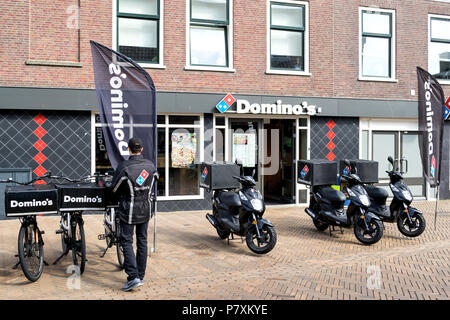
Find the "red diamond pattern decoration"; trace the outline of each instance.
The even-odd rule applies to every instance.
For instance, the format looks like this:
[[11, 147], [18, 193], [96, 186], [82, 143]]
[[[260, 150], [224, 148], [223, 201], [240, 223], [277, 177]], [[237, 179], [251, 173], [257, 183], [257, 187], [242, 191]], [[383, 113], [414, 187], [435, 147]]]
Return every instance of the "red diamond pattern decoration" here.
[[329, 161], [333, 161], [336, 157], [332, 152], [329, 152], [327, 156], [326, 156]]
[[337, 135], [332, 131], [330, 130], [327, 134], [326, 136], [331, 140]]
[[33, 146], [39, 151], [41, 152], [45, 147], [46, 149], [47, 144], [46, 146], [46, 143], [41, 140], [38, 140]]
[[46, 131], [46, 130], [39, 126], [34, 132], [34, 133], [37, 137], [41, 139], [47, 132]]
[[40, 176], [44, 175], [47, 171], [47, 170], [40, 165], [33, 171], [37, 176], [41, 177]]
[[336, 146], [331, 140], [326, 146], [331, 152]]
[[336, 124], [331, 118], [327, 123], [326, 125], [330, 128], [331, 131], [336, 125]]
[[47, 120], [40, 112], [34, 119], [35, 122], [40, 126]]
[[39, 180], [33, 184], [37, 185], [41, 185], [46, 184], [46, 182], [42, 180]]
[[46, 160], [48, 159], [40, 152], [33, 158], [38, 164], [41, 164]]

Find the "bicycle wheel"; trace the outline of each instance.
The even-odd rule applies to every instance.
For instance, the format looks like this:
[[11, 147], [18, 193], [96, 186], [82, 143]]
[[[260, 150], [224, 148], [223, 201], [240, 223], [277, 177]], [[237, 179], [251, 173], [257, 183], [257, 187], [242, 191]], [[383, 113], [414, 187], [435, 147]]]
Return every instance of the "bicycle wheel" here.
[[80, 276], [84, 272], [86, 260], [86, 251], [85, 236], [83, 222], [82, 218], [75, 218], [72, 224], [72, 250], [73, 264], [80, 268]]
[[41, 240], [41, 234], [36, 224], [24, 222], [21, 227], [19, 232], [18, 241], [18, 247], [19, 259], [23, 272], [27, 279], [33, 282], [38, 280], [43, 272], [44, 262], [44, 253], [43, 244]]
[[116, 237], [115, 235], [116, 243], [116, 248], [119, 266], [120, 270], [124, 268], [123, 261], [124, 263], [124, 256], [123, 249], [120, 242], [120, 220], [118, 219], [117, 218], [115, 222], [116, 226]]

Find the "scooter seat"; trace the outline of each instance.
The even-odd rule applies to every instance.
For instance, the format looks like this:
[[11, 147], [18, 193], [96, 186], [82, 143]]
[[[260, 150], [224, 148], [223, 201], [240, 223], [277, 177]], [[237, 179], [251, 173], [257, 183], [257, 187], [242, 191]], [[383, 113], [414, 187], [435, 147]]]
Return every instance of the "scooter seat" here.
[[382, 198], [386, 199], [388, 196], [388, 191], [383, 188], [378, 187], [371, 185], [364, 185], [365, 188], [370, 197], [377, 199]]
[[346, 198], [344, 193], [340, 191], [336, 190], [331, 187], [327, 186], [320, 189], [320, 193], [322, 196], [330, 201], [335, 202], [345, 202]]
[[222, 202], [227, 206], [230, 207], [234, 207], [241, 206], [241, 202], [239, 196], [234, 192], [229, 191], [227, 192], [222, 192], [219, 197]]

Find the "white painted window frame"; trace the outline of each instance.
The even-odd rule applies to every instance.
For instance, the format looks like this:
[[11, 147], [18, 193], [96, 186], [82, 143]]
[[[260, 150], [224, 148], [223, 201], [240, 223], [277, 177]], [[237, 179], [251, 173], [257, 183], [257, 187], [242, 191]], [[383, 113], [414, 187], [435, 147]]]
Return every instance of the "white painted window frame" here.
[[[159, 50], [159, 64], [145, 63], [137, 63], [142, 67], [148, 69], [166, 69], [166, 66], [164, 64], [164, 0], [159, 0], [159, 5], [160, 9], [159, 16], [160, 16], [159, 23], [159, 44], [158, 42]], [[112, 11], [113, 9], [112, 18], [112, 46], [113, 50], [118, 51], [118, 45], [117, 40], [118, 36], [117, 32], [117, 25], [118, 21], [117, 12], [118, 8], [117, 6], [118, 0], [113, 0]]]
[[[396, 77], [396, 10], [392, 9], [384, 9], [372, 7], [359, 7], [358, 32], [359, 44], [358, 48], [359, 52], [358, 60], [359, 62], [359, 71], [358, 80], [361, 81], [388, 82], [398, 83], [398, 80]], [[363, 76], [362, 71], [362, 11], [371, 11], [388, 13], [392, 13], [392, 26], [391, 49], [391, 54], [390, 52], [391, 60], [391, 77], [373, 77]]]
[[[450, 15], [443, 15], [429, 14], [428, 17], [428, 54], [429, 52], [430, 45], [431, 43], [431, 19], [434, 18], [441, 18], [450, 20]], [[442, 79], [437, 79], [440, 84], [445, 85], [450, 85], [450, 80]], [[431, 58], [429, 54], [428, 55], [428, 70], [430, 70], [431, 62]], [[448, 1], [449, 3], [450, 1], [450, 0]]]
[[[309, 40], [309, 2], [304, 1], [286, 0], [267, 0], [266, 5], [266, 12], [267, 10], [266, 20], [266, 74], [282, 75], [305, 76], [311, 76], [309, 65], [309, 61], [310, 59], [309, 55], [310, 51]], [[284, 70], [271, 69], [270, 58], [271, 54], [270, 49], [271, 36], [270, 38], [271, 5], [270, 7], [271, 2], [276, 2], [281, 3], [292, 4], [305, 5], [305, 20], [304, 43], [304, 61], [305, 69], [304, 71]]]
[[234, 50], [234, 36], [233, 32], [234, 28], [233, 23], [233, 0], [229, 0], [229, 10], [228, 14], [229, 18], [227, 29], [228, 66], [226, 67], [204, 66], [191, 65], [190, 56], [190, 20], [191, 0], [186, 0], [186, 64], [183, 70], [192, 71], [201, 71], [224, 72], [233, 73], [237, 71], [234, 68], [234, 58], [233, 54]]

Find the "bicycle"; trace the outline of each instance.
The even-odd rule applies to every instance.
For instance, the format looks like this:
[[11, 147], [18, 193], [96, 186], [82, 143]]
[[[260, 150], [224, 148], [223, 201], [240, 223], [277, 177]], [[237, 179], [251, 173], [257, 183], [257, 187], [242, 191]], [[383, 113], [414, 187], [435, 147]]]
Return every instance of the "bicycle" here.
[[[45, 232], [40, 230], [37, 223], [36, 216], [43, 213], [37, 212], [30, 212], [21, 216], [17, 213], [12, 213], [11, 216], [18, 216], [21, 223], [21, 225], [18, 236], [18, 255], [19, 260], [13, 267], [15, 270], [20, 265], [25, 277], [29, 280], [33, 282], [37, 281], [43, 273], [44, 265], [49, 265], [44, 259], [44, 242], [42, 236]], [[14, 183], [21, 186], [28, 186], [51, 175], [47, 174], [41, 177], [38, 177], [27, 182], [14, 181], [11, 177], [7, 180], [0, 180], [0, 183]], [[45, 214], [57, 213], [57, 211], [50, 211]], [[5, 191], [5, 198], [7, 193], [7, 192], [11, 190], [7, 188]]]
[[[104, 223], [105, 233], [98, 235], [98, 240], [106, 240], [106, 247], [103, 253], [100, 257], [103, 258], [108, 250], [108, 249], [116, 245], [116, 251], [120, 270], [124, 268], [123, 262], [124, 258], [123, 249], [120, 243], [120, 219], [115, 210], [118, 206], [118, 204], [114, 203], [111, 200], [104, 214]], [[153, 176], [151, 185], [148, 190], [150, 190], [149, 195], [150, 208], [152, 211], [153, 205], [156, 201], [156, 196], [154, 193], [154, 184], [159, 178], [157, 171]], [[114, 197], [111, 192], [110, 185], [111, 180], [105, 183], [108, 184], [107, 188], [109, 188], [109, 195], [106, 197], [112, 200]], [[96, 174], [98, 184], [98, 177], [110, 177], [112, 176]]]

